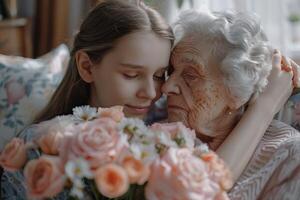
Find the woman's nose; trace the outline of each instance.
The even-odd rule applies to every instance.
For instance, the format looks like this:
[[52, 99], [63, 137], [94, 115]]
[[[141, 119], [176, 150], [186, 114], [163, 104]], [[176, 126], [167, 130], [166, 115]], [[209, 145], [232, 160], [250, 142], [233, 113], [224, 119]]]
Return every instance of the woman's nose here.
[[180, 89], [178, 85], [175, 77], [170, 76], [168, 80], [163, 84], [162, 88], [162, 92], [165, 94], [169, 96], [172, 95], [180, 94]]
[[138, 92], [138, 97], [147, 99], [152, 100], [155, 98], [156, 98], [156, 86], [154, 81], [152, 80], [148, 81], [145, 81], [142, 86]]

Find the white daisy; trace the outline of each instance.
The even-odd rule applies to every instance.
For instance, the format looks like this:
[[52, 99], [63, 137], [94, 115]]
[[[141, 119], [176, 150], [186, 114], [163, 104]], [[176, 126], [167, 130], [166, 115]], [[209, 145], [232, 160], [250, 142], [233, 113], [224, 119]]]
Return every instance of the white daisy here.
[[141, 160], [143, 163], [148, 164], [152, 163], [158, 156], [156, 149], [155, 144], [152, 143], [148, 145], [146, 145], [139, 143], [135, 143], [130, 145], [130, 151], [136, 159]]
[[77, 197], [79, 199], [84, 199], [84, 197], [83, 186], [82, 188], [80, 187], [73, 186], [70, 192], [70, 195], [74, 197]]
[[187, 131], [188, 129], [181, 128], [179, 132], [177, 134], [175, 139], [174, 137], [174, 139], [179, 147], [185, 147], [191, 149], [193, 149], [195, 145], [195, 139], [196, 139], [194, 131], [190, 132], [192, 131]]
[[176, 142], [171, 138], [170, 134], [168, 134], [164, 132], [160, 131], [156, 131], [155, 133], [156, 139], [156, 143], [159, 144], [160, 144], [167, 147], [172, 147], [176, 148], [177, 146]]
[[82, 106], [73, 108], [73, 115], [75, 120], [78, 121], [87, 121], [92, 120], [98, 116], [97, 109], [89, 106], [90, 105], [85, 105], [87, 106]]
[[146, 135], [148, 128], [147, 128], [142, 120], [135, 118], [126, 118], [122, 120], [118, 126], [118, 129], [122, 132], [128, 135], [129, 140], [131, 140], [133, 136], [134, 137], [144, 135]]
[[83, 158], [79, 158], [75, 160], [72, 160], [68, 161], [65, 167], [65, 170], [66, 174], [70, 180], [74, 183], [76, 179], [77, 180], [85, 177], [88, 178], [92, 178], [93, 176], [93, 175], [90, 169], [89, 165], [86, 160], [82, 159]]
[[73, 123], [74, 118], [73, 115], [62, 115], [55, 117], [58, 122], [61, 126], [65, 126], [65, 127], [72, 123]]
[[200, 144], [195, 146], [197, 147], [194, 148], [194, 153], [193, 151], [194, 155], [195, 155], [199, 157], [204, 153], [208, 153], [209, 152], [209, 148], [207, 144], [203, 143]]

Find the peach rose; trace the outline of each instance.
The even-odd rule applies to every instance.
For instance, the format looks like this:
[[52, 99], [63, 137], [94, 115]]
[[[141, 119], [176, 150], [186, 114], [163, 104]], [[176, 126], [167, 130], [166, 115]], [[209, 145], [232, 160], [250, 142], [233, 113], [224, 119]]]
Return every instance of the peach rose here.
[[62, 191], [66, 181], [66, 179], [63, 173], [62, 166], [60, 161], [58, 157], [50, 156], [42, 156], [38, 159], [29, 161], [25, 167], [24, 171], [25, 183], [28, 190], [28, 194], [30, 198], [35, 198], [40, 199], [53, 197]]
[[69, 116], [64, 116], [62, 117], [57, 117], [53, 119], [37, 124], [37, 126], [36, 131], [39, 136], [36, 140], [37, 145], [39, 146], [44, 153], [52, 155], [57, 155], [59, 151], [58, 150], [62, 140], [64, 138], [64, 134], [66, 127], [73, 123]]
[[15, 80], [11, 80], [7, 82], [5, 86], [8, 102], [11, 105], [16, 103], [26, 95], [24, 86], [17, 81]]
[[19, 138], [13, 138], [5, 147], [1, 153], [0, 158], [0, 164], [5, 170], [12, 171], [16, 171], [23, 167], [27, 159], [26, 150], [27, 152], [26, 146], [23, 140]]
[[95, 175], [95, 180], [98, 190], [102, 194], [107, 197], [112, 198], [120, 197], [121, 196], [126, 193], [129, 188], [129, 180], [126, 171], [120, 166], [112, 163], [110, 164], [104, 165], [104, 166], [96, 170]]
[[106, 108], [98, 108], [98, 112], [100, 117], [107, 117], [112, 119], [116, 122], [120, 122], [124, 117], [123, 108], [122, 106], [112, 106], [114, 107]]
[[127, 156], [123, 159], [122, 164], [128, 175], [130, 183], [133, 184], [138, 183], [136, 184], [143, 185], [148, 179], [150, 174], [150, 170], [149, 166], [146, 165], [141, 162], [143, 161], [135, 159], [133, 156]]
[[223, 190], [228, 190], [233, 186], [233, 182], [232, 175], [229, 169], [222, 159], [220, 159], [217, 154], [211, 151], [210, 152], [202, 154], [201, 157], [204, 161], [205, 162], [208, 164], [210, 177], [215, 181], [218, 182]]
[[45, 135], [42, 135], [37, 141], [38, 146], [39, 146], [44, 153], [52, 155], [58, 155], [59, 151], [58, 150], [61, 142], [64, 137], [63, 133], [59, 132], [51, 132]]
[[66, 132], [67, 136], [63, 139], [62, 144], [59, 151], [64, 161], [80, 157], [84, 158], [89, 164], [92, 170], [97, 168], [106, 163], [114, 161], [124, 148], [128, 145], [125, 137], [122, 136], [118, 131], [116, 122], [115, 122], [109, 118], [100, 118], [70, 127]]
[[151, 174], [149, 178], [148, 183], [146, 187], [146, 195], [147, 199], [156, 200], [180, 200], [184, 199], [195, 200], [208, 200], [213, 199], [222, 191], [218, 183], [216, 183], [212, 180], [210, 178], [207, 165], [199, 158], [193, 155], [192, 152], [184, 148], [180, 149], [170, 148], [162, 158], [155, 161], [152, 166], [151, 170]]

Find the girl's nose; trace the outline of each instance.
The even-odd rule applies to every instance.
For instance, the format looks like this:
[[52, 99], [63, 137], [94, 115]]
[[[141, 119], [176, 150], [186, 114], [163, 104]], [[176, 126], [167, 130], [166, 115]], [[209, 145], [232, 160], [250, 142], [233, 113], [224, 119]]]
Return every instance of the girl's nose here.
[[162, 87], [162, 92], [167, 95], [169, 96], [173, 94], [173, 95], [180, 94], [180, 89], [177, 83], [175, 78], [171, 76], [170, 76], [168, 80], [166, 81]]

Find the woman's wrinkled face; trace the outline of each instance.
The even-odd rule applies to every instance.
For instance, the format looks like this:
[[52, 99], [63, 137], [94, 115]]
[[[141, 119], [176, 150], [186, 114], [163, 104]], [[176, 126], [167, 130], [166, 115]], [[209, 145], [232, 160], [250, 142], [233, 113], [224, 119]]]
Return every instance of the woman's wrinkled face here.
[[194, 129], [199, 134], [213, 137], [217, 135], [218, 127], [222, 120], [222, 116], [226, 113], [228, 108], [227, 105], [228, 99], [226, 91], [222, 83], [221, 75], [216, 64], [210, 59], [208, 51], [206, 53], [204, 45], [199, 48], [192, 48], [195, 44], [180, 42], [173, 51], [171, 57], [171, 63], [172, 71], [170, 76], [164, 85], [162, 91], [168, 95], [168, 121], [182, 121], [185, 125]]
[[112, 51], [105, 55], [102, 61], [94, 66], [91, 70], [93, 78], [91, 104], [95, 106], [107, 107], [116, 105], [120, 105], [124, 106], [124, 112], [127, 117], [133, 117], [144, 118], [148, 112], [151, 106], [161, 95], [161, 87], [164, 82], [164, 73], [169, 63], [170, 51], [171, 46], [170, 41], [161, 37], [150, 31], [143, 31], [129, 34], [121, 38], [116, 44]]

